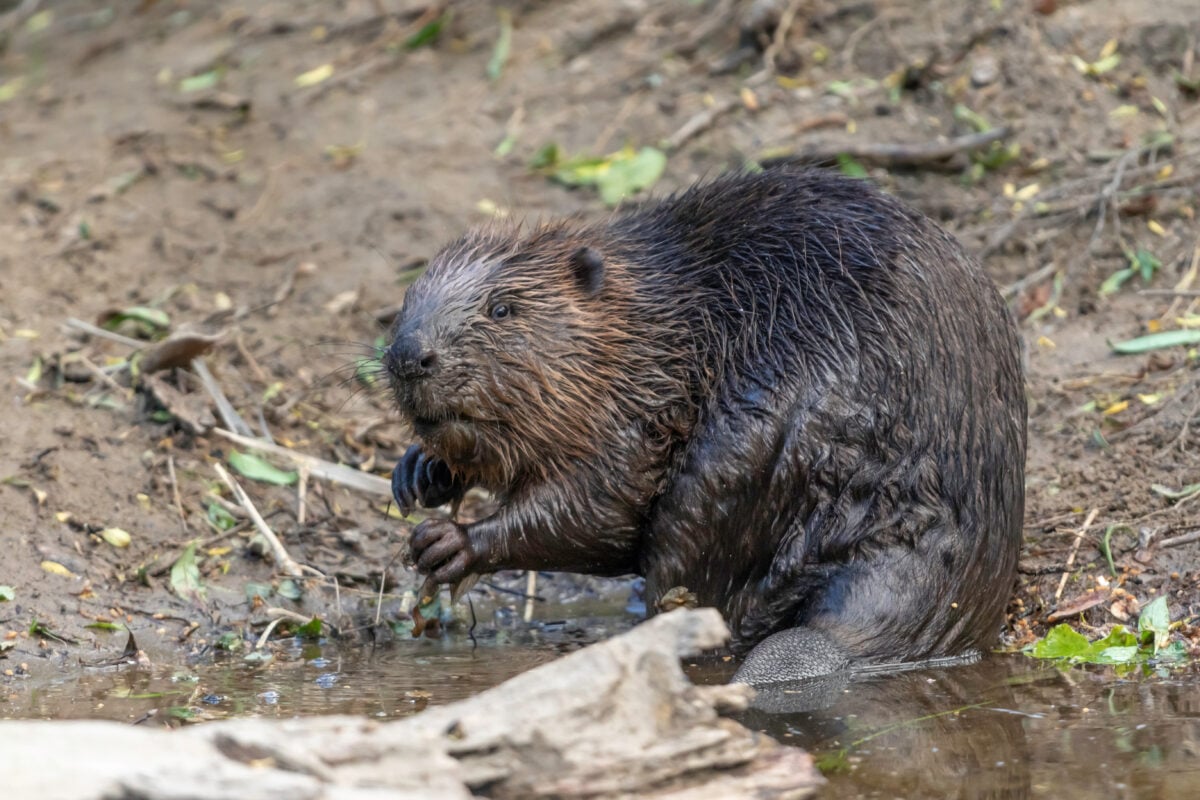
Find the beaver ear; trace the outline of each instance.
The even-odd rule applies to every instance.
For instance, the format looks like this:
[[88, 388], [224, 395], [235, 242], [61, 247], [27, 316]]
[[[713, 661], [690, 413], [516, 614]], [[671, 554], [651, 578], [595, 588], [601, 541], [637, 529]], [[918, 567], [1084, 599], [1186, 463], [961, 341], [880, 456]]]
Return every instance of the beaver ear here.
[[570, 267], [579, 286], [586, 296], [591, 297], [597, 294], [603, 286], [605, 266], [603, 259], [599, 252], [589, 247], [581, 247], [573, 253], [570, 259]]

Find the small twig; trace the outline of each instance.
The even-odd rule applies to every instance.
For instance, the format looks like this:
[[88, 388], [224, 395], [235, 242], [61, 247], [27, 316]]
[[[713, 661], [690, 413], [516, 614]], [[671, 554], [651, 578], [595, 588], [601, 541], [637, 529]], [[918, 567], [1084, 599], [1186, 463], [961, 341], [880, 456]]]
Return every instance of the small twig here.
[[305, 524], [306, 514], [306, 507], [307, 487], [310, 469], [305, 465], [300, 465], [298, 469], [297, 492], [297, 525], [302, 526]]
[[727, 98], [716, 102], [712, 106], [692, 116], [685, 123], [663, 142], [663, 149], [670, 151], [675, 150], [712, 126], [723, 116], [738, 107], [741, 103], [740, 98]]
[[226, 427], [246, 437], [252, 437], [253, 433], [247, 424], [234, 408], [202, 359], [192, 359], [191, 366], [192, 370], [200, 379], [203, 386], [213, 400], [220, 416]]
[[[222, 480], [230, 489], [239, 503], [250, 517], [259, 533], [263, 536], [271, 550], [277, 564], [282, 572], [292, 577], [302, 577], [307, 570], [291, 558], [283, 544], [261, 516], [249, 497], [237, 481], [233, 479], [220, 463], [213, 463], [214, 469]], [[307, 571], [320, 575], [318, 571], [309, 567]]]
[[1177, 536], [1158, 542], [1157, 547], [1162, 548], [1174, 547], [1192, 543], [1200, 540], [1200, 528], [1188, 533]]
[[1200, 297], [1200, 290], [1155, 289], [1143, 289], [1136, 292], [1140, 295], [1147, 296], [1177, 297], [1180, 298], [1193, 298]]
[[123, 397], [127, 400], [132, 399], [133, 394], [132, 390], [117, 383], [112, 377], [108, 375], [98, 366], [92, 362], [85, 356], [79, 353], [78, 357], [79, 363], [87, 369], [98, 380]]
[[256, 642], [254, 649], [257, 650], [261, 650], [266, 644], [273, 630], [284, 620], [280, 617], [270, 621]]
[[1085, 533], [1090, 527], [1098, 514], [1098, 508], [1093, 508], [1088, 514], [1082, 526], [1078, 529], [1073, 543], [1058, 587], [1055, 593], [1054, 599], [1056, 605], [1060, 600], [1083, 537]]
[[146, 346], [146, 342], [129, 337], [113, 332], [76, 318], [68, 318], [65, 323], [69, 327], [99, 338], [103, 338], [135, 349], [139, 349]]
[[1036, 284], [1058, 272], [1059, 267], [1056, 262], [1052, 261], [1024, 277], [1002, 288], [1001, 293], [1006, 301], [1017, 295], [1030, 286]]
[[537, 585], [537, 572], [534, 570], [528, 570], [526, 574], [526, 587], [525, 592], [526, 598], [523, 613], [523, 620], [527, 623], [531, 622], [532, 618]]
[[182, 504], [174, 463], [173, 455], [168, 455], [167, 464], [173, 502], [179, 515], [182, 531], [185, 536], [189, 534], [190, 530]]

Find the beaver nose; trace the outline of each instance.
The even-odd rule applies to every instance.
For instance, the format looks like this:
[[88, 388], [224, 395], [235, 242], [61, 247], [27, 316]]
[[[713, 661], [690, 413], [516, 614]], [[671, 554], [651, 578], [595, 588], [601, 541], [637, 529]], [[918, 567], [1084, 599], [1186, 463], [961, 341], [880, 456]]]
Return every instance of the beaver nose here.
[[415, 335], [398, 335], [388, 349], [389, 364], [400, 378], [413, 379], [428, 377], [434, 373], [438, 364], [438, 356], [436, 352], [423, 346]]

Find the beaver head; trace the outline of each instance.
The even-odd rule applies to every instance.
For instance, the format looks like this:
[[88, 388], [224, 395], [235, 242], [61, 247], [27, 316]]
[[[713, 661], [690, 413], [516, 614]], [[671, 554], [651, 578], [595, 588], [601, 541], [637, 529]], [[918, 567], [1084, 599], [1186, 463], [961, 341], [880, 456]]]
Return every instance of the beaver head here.
[[542, 475], [568, 460], [589, 457], [601, 444], [604, 430], [613, 429], [636, 370], [630, 374], [630, 328], [620, 311], [629, 281], [589, 243], [585, 231], [560, 226], [539, 228], [530, 233], [487, 231], [467, 235], [438, 254], [421, 277], [407, 291], [383, 360], [396, 402], [429, 453], [443, 459], [456, 473], [490, 488], [511, 487], [521, 476]]

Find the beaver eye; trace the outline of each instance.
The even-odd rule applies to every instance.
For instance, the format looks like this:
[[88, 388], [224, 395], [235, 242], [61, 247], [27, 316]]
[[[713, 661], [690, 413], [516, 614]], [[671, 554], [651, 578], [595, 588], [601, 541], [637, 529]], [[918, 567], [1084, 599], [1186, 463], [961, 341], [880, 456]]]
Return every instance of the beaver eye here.
[[507, 304], [503, 303], [499, 303], [491, 307], [489, 314], [493, 320], [502, 320], [510, 316], [511, 310]]

